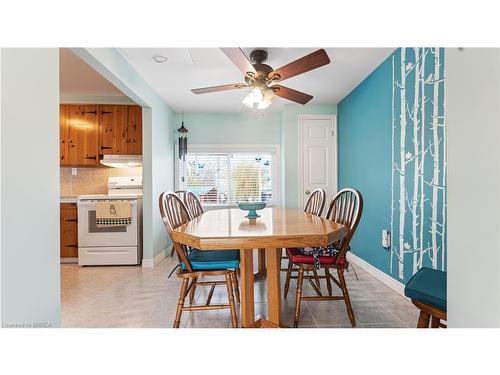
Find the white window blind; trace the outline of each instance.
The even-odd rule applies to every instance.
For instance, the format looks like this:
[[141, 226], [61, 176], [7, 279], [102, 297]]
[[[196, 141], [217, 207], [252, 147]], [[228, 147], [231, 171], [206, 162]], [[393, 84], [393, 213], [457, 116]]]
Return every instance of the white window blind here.
[[189, 152], [186, 157], [183, 189], [193, 191], [198, 197], [203, 205], [226, 205], [235, 206], [238, 202], [249, 201], [262, 201], [273, 203], [274, 182], [273, 154], [261, 152]]

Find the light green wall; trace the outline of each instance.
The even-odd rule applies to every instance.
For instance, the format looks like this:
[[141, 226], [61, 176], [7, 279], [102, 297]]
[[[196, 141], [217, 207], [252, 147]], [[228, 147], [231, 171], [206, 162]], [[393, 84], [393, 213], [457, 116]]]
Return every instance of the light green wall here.
[[173, 158], [174, 136], [173, 128], [174, 118], [174, 113], [170, 108], [134, 69], [116, 49], [110, 48], [78, 48], [73, 50], [75, 53], [135, 102], [143, 106], [143, 181], [144, 185], [143, 220], [144, 237], [143, 250], [143, 259], [150, 260], [167, 248], [169, 241], [159, 214], [158, 205], [158, 197], [161, 192], [167, 190], [173, 190], [174, 169]]
[[[184, 118], [185, 126], [189, 129], [188, 138], [190, 143], [201, 144], [234, 144], [238, 143], [243, 144], [280, 144], [280, 133], [281, 125], [280, 112], [269, 112], [212, 114], [185, 113]], [[176, 129], [181, 123], [181, 114], [177, 113], [175, 117], [176, 121]]]
[[328, 104], [304, 105], [286, 104], [281, 112], [281, 146], [282, 159], [285, 163], [282, 169], [282, 191], [285, 191], [285, 195], [281, 197], [282, 203], [288, 208], [299, 208], [299, 176], [298, 172], [299, 168], [298, 164], [299, 162], [299, 124], [298, 119], [300, 115], [312, 114], [333, 115], [337, 115], [337, 105]]
[[10, 324], [42, 323], [57, 328], [60, 324], [59, 218], [59, 57], [57, 49], [26, 49], [2, 49], [1, 54], [1, 134], [0, 138], [1, 162], [0, 174], [1, 188], [0, 253], [1, 259], [1, 323]]
[[[299, 182], [298, 169], [298, 139], [299, 135], [298, 126], [299, 115], [306, 114], [316, 114], [335, 115], [337, 111], [337, 105], [300, 105], [286, 104], [281, 111], [273, 111], [269, 110], [249, 113], [203, 114], [197, 113], [184, 113], [185, 126], [189, 129], [188, 142], [194, 144], [279, 144], [281, 152], [281, 205], [288, 207], [299, 207], [299, 197], [298, 186]], [[175, 113], [175, 129], [181, 125], [181, 113]]]

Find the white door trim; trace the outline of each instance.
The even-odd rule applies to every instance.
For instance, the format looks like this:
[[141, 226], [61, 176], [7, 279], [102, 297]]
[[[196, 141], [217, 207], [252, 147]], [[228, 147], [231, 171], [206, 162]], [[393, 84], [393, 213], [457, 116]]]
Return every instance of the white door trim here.
[[[335, 115], [301, 114], [298, 119], [299, 124], [298, 129], [298, 142], [299, 160], [298, 165], [299, 187], [299, 207], [301, 208], [305, 206], [304, 197], [301, 192], [303, 187], [304, 178], [303, 173], [303, 141], [302, 137], [303, 131], [303, 126], [304, 120], [311, 119], [326, 119], [333, 120], [333, 130], [332, 145], [333, 164], [334, 172], [332, 176], [333, 178], [333, 190], [335, 195], [338, 190], [338, 164], [337, 162], [338, 158], [337, 135], [337, 116]], [[326, 202], [326, 206], [327, 204], [330, 202]]]

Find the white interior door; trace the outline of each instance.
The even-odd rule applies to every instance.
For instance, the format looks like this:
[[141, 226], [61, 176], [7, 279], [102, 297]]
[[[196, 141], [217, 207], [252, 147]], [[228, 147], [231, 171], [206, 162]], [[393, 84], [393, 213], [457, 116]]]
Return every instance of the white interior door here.
[[300, 138], [299, 143], [300, 149], [299, 172], [301, 189], [299, 192], [301, 208], [303, 207], [309, 196], [312, 191], [317, 188], [321, 188], [325, 190], [326, 196], [325, 210], [330, 201], [333, 197], [337, 190], [337, 163], [336, 140], [336, 116], [328, 115], [304, 115], [299, 118]]

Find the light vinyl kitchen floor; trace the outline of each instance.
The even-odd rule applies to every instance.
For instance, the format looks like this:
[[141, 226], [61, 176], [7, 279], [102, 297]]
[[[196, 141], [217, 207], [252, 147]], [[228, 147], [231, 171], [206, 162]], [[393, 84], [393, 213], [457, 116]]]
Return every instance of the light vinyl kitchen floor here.
[[[154, 268], [143, 268], [139, 266], [111, 266], [81, 267], [70, 264], [61, 264], [61, 295], [62, 327], [128, 327], [139, 328], [172, 327], [180, 288], [179, 279], [173, 274], [169, 280], [167, 276], [176, 263], [175, 258], [168, 257]], [[359, 281], [351, 271], [345, 274], [358, 327], [363, 328], [395, 328], [416, 327], [418, 311], [410, 302], [368, 274], [359, 267], [355, 266]], [[301, 318], [298, 327], [309, 328], [348, 328], [350, 325], [343, 301], [302, 302]], [[182, 315], [181, 327], [214, 328], [226, 328], [230, 326], [229, 310], [214, 310], [210, 311], [186, 312]], [[288, 297], [282, 300], [283, 323], [287, 326], [293, 326], [293, 315], [295, 295], [295, 280], [292, 280]], [[255, 282], [255, 314], [266, 314], [267, 308], [265, 290], [265, 278]], [[224, 285], [216, 288], [212, 302], [227, 300]], [[196, 300], [201, 304], [207, 297], [208, 287], [197, 287]], [[303, 286], [307, 294], [315, 294], [306, 280]], [[282, 288], [284, 284], [285, 273], [282, 273]], [[326, 286], [322, 285], [322, 290], [326, 290]]]

